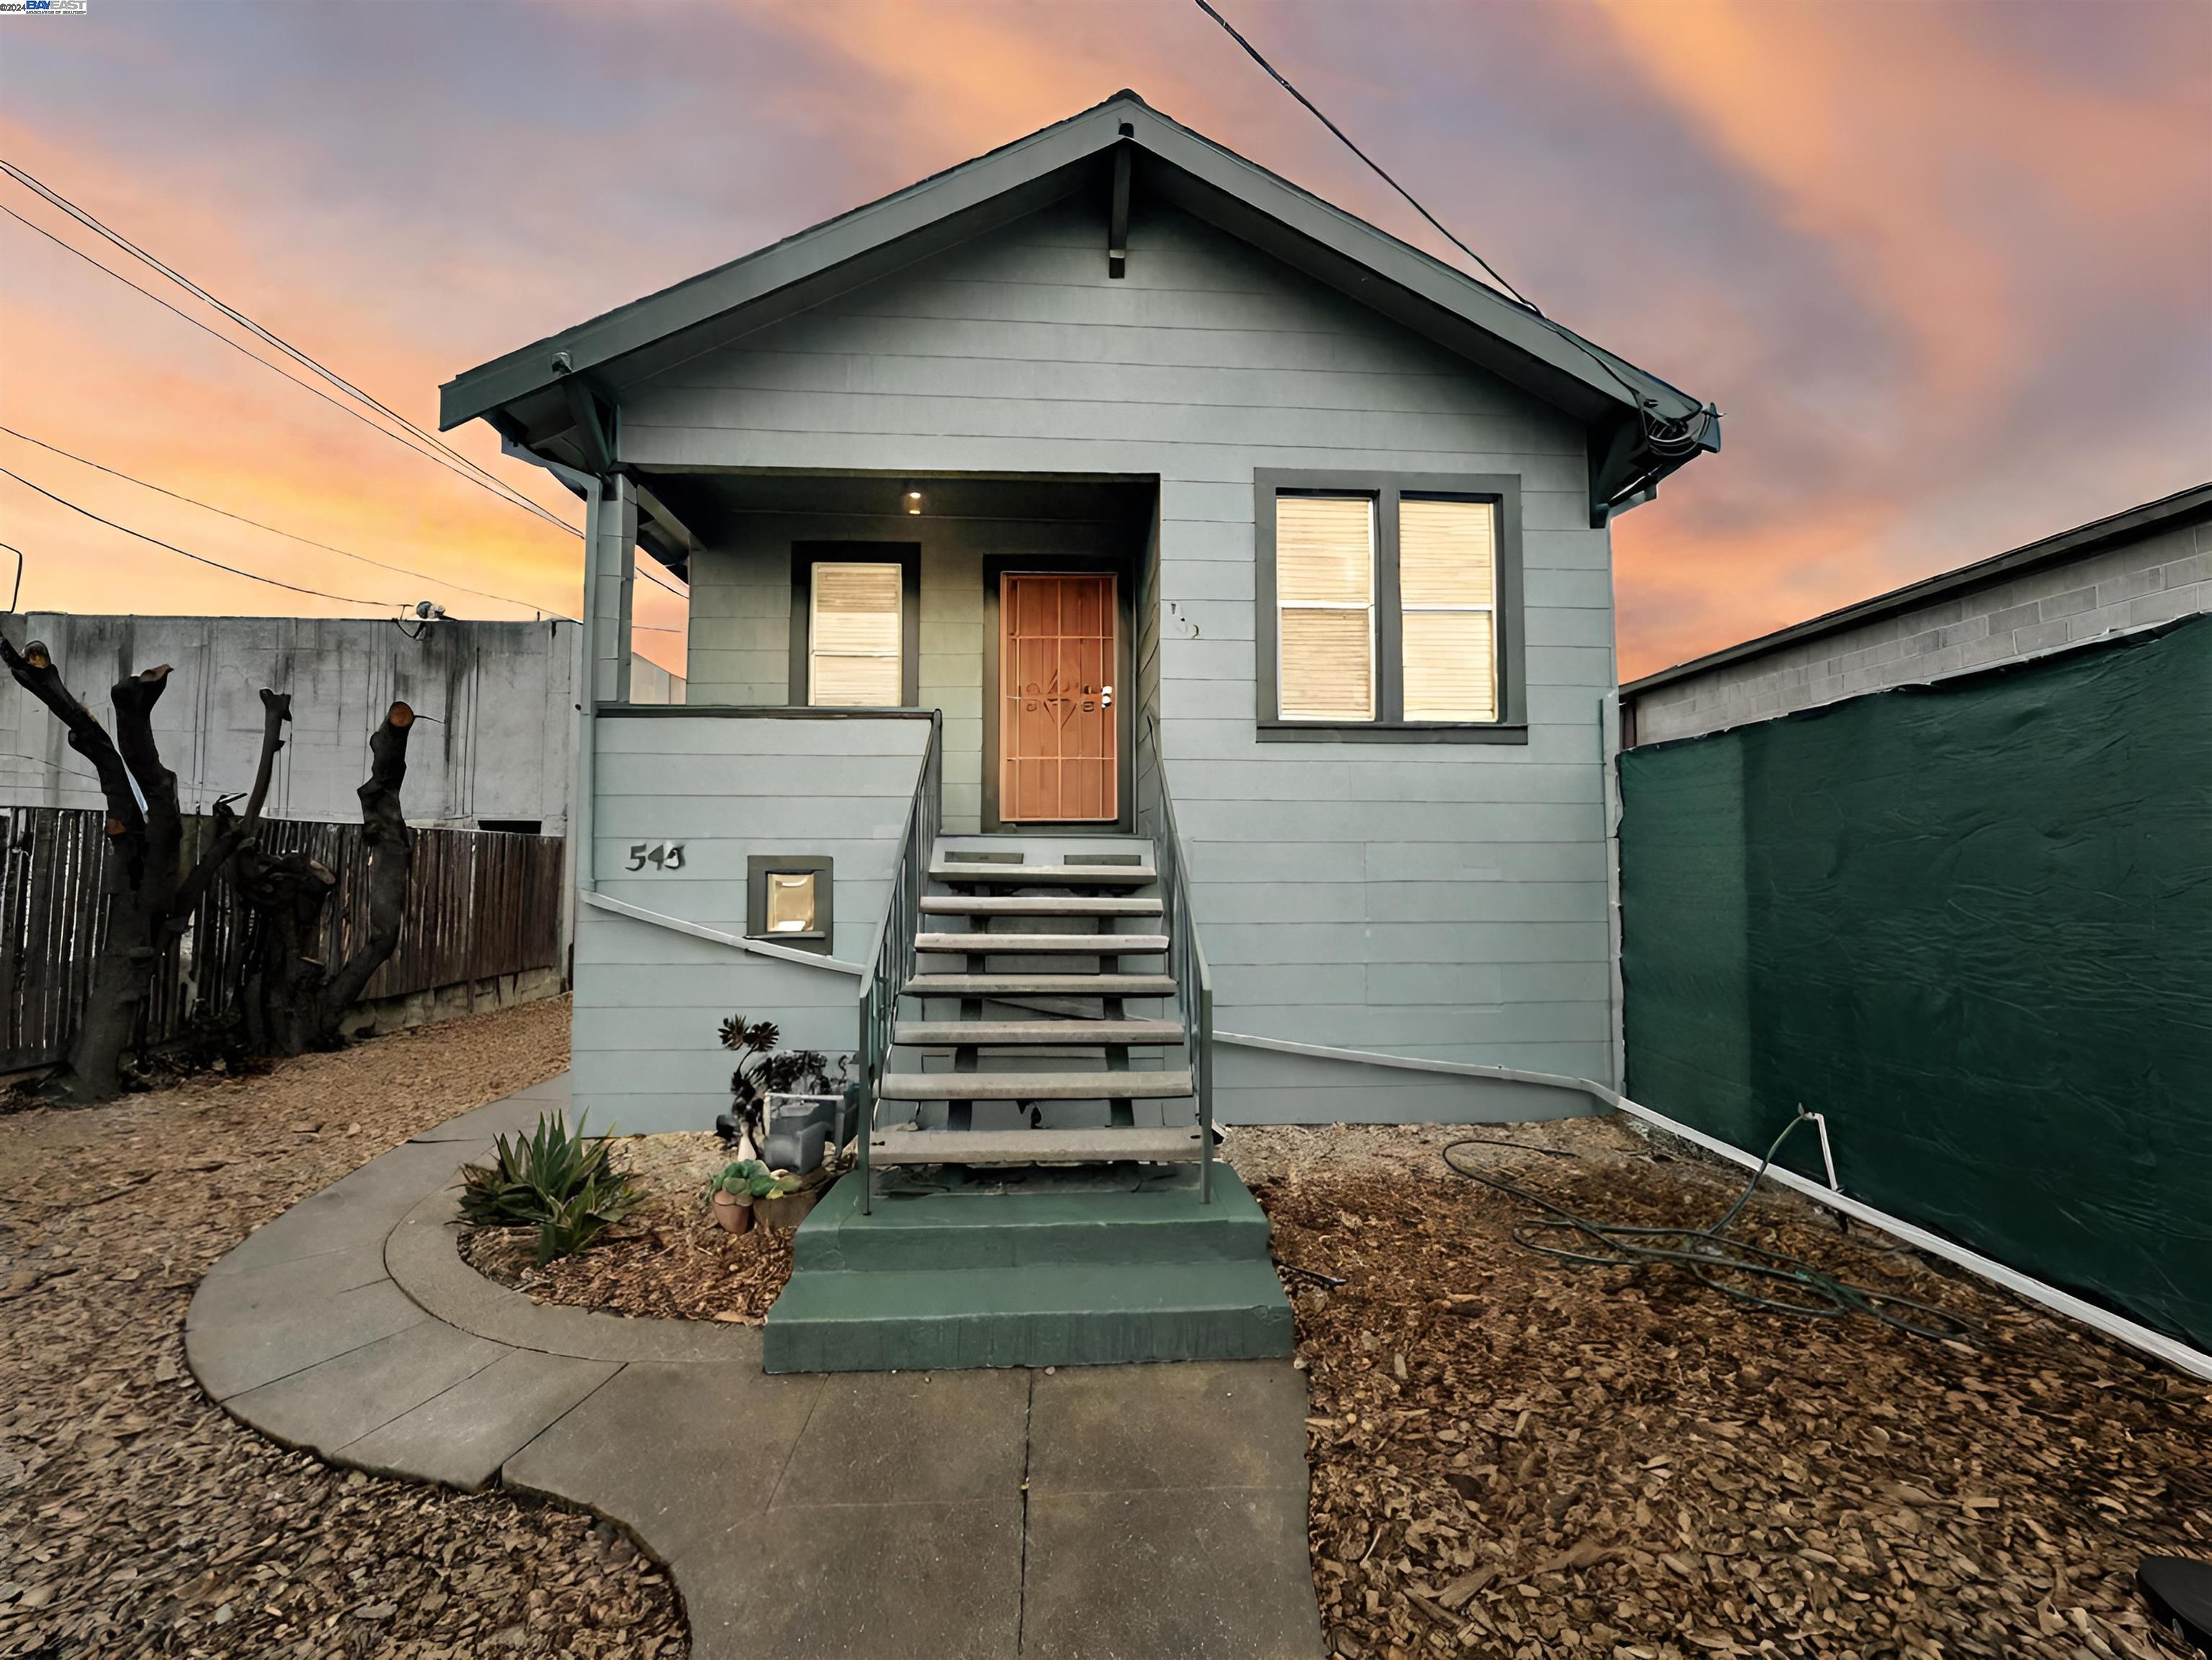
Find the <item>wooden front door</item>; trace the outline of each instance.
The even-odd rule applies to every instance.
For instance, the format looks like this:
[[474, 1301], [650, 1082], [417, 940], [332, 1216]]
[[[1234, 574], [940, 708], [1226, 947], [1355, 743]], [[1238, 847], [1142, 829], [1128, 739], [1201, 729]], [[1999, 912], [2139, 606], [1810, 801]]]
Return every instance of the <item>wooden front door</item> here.
[[1000, 576], [999, 817], [1005, 823], [1115, 821], [1119, 817], [1116, 579], [1113, 575], [1007, 573]]

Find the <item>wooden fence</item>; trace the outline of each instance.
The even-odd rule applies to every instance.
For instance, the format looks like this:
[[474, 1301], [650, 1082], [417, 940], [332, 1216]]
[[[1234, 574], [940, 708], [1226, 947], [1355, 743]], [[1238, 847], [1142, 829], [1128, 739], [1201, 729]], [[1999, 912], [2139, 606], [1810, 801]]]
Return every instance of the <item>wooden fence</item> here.
[[[407, 908], [397, 949], [367, 985], [364, 1001], [562, 966], [562, 840], [497, 832], [417, 829]], [[0, 807], [6, 842], [0, 851], [0, 1071], [31, 1067], [58, 1060], [82, 1017], [104, 903], [105, 814], [96, 810]], [[198, 1018], [222, 1018], [234, 1010], [249, 946], [247, 910], [220, 879], [202, 900], [186, 932], [163, 958], [146, 1006], [141, 1043], [155, 1045], [185, 1034]], [[320, 961], [343, 962], [365, 922], [366, 856], [361, 824], [264, 820], [259, 839], [271, 852], [306, 851], [337, 873], [339, 882], [324, 911]], [[202, 817], [186, 821], [188, 854], [213, 830]]]

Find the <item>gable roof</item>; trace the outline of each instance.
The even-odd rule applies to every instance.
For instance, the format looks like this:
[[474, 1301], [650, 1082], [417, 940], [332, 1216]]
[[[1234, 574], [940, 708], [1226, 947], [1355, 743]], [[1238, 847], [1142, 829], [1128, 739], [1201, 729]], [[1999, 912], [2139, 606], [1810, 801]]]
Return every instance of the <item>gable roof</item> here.
[[1695, 398], [1442, 261], [1322, 200], [1173, 120], [1126, 89], [1091, 109], [729, 263], [468, 370], [441, 387], [441, 429], [483, 417], [514, 444], [571, 465], [589, 456], [587, 410], [571, 380], [618, 402], [621, 388], [1086, 189], [1107, 185], [1125, 145], [1132, 161], [1132, 184], [1242, 239], [1580, 419], [1590, 432], [1593, 522], [1650, 496], [1661, 477], [1719, 443], [1719, 414]]

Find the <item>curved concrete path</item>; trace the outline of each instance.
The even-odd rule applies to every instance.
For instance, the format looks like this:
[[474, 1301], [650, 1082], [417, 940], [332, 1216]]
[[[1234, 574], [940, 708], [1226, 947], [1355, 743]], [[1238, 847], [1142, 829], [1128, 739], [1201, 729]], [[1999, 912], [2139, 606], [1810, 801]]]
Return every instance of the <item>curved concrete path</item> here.
[[580, 1505], [626, 1525], [672, 1572], [691, 1626], [694, 1660], [1315, 1660], [1322, 1649], [1306, 1554], [1305, 1380], [1285, 1361], [964, 1372], [765, 1376], [757, 1329], [544, 1308], [474, 1274], [459, 1258], [453, 1229], [458, 1168], [568, 1099], [565, 1076], [457, 1118], [377, 1158], [255, 1231], [210, 1271], [187, 1313], [186, 1357], [201, 1385], [234, 1416], [277, 1441], [376, 1473], [477, 1489], [490, 1482]]

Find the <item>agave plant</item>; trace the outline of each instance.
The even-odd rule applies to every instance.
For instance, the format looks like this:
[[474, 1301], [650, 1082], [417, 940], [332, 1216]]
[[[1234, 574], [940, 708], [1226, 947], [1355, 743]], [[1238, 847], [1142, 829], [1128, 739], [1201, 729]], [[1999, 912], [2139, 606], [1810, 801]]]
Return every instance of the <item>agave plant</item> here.
[[539, 1266], [589, 1246], [611, 1225], [635, 1212], [644, 1199], [629, 1172], [615, 1168], [606, 1140], [588, 1139], [580, 1116], [573, 1132], [560, 1114], [544, 1114], [529, 1137], [499, 1135], [489, 1164], [465, 1166], [461, 1213], [465, 1222], [482, 1226], [535, 1226], [538, 1230], [536, 1260]]

